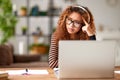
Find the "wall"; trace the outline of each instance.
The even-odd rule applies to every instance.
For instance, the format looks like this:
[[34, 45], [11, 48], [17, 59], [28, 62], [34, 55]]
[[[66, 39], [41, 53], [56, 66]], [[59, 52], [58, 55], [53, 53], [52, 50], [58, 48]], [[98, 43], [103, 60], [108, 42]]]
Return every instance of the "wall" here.
[[[77, 0], [77, 4], [80, 4], [88, 7], [91, 11], [94, 17], [96, 26], [98, 29], [98, 27], [100, 24], [104, 25], [105, 29], [106, 28], [110, 27], [108, 28], [118, 29], [118, 27], [120, 31], [120, 23], [119, 25], [120, 17], [120, 9], [119, 11], [120, 7], [120, 1], [118, 0], [116, 1], [118, 1], [116, 5], [114, 6], [110, 6], [107, 2], [107, 0]], [[63, 9], [68, 5], [70, 5], [70, 2], [69, 4], [67, 3], [63, 3], [64, 0], [60, 0], [60, 1], [55, 0], [55, 4], [57, 5], [54, 5], [60, 7], [58, 6], [62, 5], [62, 9]]]

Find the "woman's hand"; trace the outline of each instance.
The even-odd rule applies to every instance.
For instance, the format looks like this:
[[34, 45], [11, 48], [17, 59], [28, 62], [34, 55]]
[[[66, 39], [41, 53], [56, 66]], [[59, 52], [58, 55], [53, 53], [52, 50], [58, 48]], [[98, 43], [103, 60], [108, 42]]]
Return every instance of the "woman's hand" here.
[[87, 36], [91, 36], [95, 35], [95, 33], [93, 29], [91, 29], [90, 24], [89, 25], [86, 21], [82, 16], [82, 19], [85, 24], [86, 25], [82, 27], [82, 31], [87, 33], [89, 35]]

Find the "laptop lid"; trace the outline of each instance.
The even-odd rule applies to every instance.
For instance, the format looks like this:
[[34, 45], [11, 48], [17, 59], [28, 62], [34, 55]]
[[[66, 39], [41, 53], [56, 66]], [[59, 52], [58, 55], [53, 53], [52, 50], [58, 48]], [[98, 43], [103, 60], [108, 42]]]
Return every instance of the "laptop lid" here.
[[58, 77], [61, 78], [113, 78], [114, 76], [114, 72], [115, 58], [116, 42], [114, 41], [78, 41], [68, 40], [66, 41], [62, 40], [64, 41], [59, 41], [59, 60], [58, 58], [59, 70]]

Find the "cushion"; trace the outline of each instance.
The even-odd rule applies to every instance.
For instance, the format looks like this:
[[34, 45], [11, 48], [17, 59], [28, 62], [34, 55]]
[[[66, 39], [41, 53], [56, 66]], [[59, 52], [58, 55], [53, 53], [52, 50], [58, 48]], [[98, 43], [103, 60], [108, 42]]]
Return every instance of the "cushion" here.
[[4, 44], [0, 45], [0, 65], [8, 65], [12, 63], [13, 63], [13, 53], [11, 52], [11, 48], [7, 45]]
[[24, 63], [29, 62], [40, 61], [40, 55], [14, 55], [14, 62], [17, 63]]

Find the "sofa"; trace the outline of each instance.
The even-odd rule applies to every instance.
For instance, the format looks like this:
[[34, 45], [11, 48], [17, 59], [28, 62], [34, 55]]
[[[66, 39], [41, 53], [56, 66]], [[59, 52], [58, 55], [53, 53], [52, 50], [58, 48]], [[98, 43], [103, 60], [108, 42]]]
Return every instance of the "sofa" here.
[[29, 67], [48, 67], [48, 62], [41, 62], [40, 59], [41, 61], [41, 56], [39, 55], [15, 55], [14, 53], [14, 49], [12, 45], [10, 44], [3, 44], [1, 45], [0, 46], [0, 68], [14, 68]]

